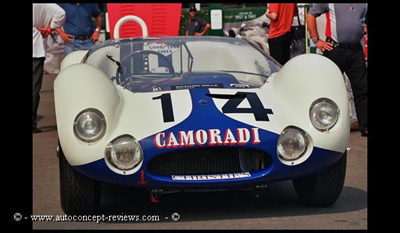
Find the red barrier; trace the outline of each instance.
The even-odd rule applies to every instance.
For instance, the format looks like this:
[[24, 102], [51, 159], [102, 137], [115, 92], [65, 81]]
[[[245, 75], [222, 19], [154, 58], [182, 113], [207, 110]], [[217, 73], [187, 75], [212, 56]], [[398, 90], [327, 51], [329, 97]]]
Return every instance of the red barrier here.
[[[121, 18], [127, 15], [134, 15], [143, 19], [148, 27], [149, 36], [178, 36], [179, 32], [182, 3], [158, 4], [143, 3], [131, 4], [115, 4], [111, 3], [107, 5], [108, 17], [110, 29], [110, 37], [114, 39], [114, 28], [117, 21]], [[142, 31], [139, 25], [133, 22], [126, 22], [120, 29], [120, 38], [134, 37], [138, 37], [142, 36]]]

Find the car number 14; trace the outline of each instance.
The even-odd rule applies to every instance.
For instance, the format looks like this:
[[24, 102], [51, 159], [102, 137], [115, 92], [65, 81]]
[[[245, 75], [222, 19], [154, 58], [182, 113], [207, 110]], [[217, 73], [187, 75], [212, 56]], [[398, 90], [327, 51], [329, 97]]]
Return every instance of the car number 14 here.
[[[252, 113], [254, 116], [256, 121], [269, 121], [268, 114], [273, 114], [273, 109], [265, 108], [256, 93], [246, 92], [238, 92], [234, 95], [219, 95], [215, 94], [210, 97], [217, 98], [229, 99], [222, 108], [222, 113]], [[156, 97], [151, 98], [154, 100], [160, 99], [162, 108], [164, 122], [174, 122], [174, 115], [172, 106], [171, 93], [167, 93]], [[244, 99], [247, 99], [250, 105], [250, 108], [237, 108]]]

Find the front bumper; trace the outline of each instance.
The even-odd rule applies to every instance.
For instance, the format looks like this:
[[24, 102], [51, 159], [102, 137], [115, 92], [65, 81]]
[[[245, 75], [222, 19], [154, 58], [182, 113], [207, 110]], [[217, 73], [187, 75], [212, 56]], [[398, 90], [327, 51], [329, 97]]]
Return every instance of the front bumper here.
[[142, 166], [139, 171], [131, 175], [121, 175], [114, 172], [107, 166], [104, 159], [101, 159], [91, 163], [79, 166], [72, 167], [79, 172], [98, 181], [146, 189], [151, 189], [155, 188], [164, 189], [219, 189], [224, 188], [228, 189], [253, 187], [257, 185], [265, 184], [283, 180], [288, 180], [312, 174], [317, 172], [331, 165], [338, 160], [344, 154], [319, 148], [314, 148], [310, 157], [304, 162], [295, 166], [288, 166], [279, 161], [276, 155], [271, 157], [272, 159], [271, 163], [267, 168], [257, 171], [252, 171], [245, 173], [237, 174], [224, 174], [216, 176], [211, 176], [193, 175], [195, 176], [184, 175], [173, 178], [171, 175], [157, 175], [151, 174], [147, 168], [147, 164], [150, 159], [145, 159]]

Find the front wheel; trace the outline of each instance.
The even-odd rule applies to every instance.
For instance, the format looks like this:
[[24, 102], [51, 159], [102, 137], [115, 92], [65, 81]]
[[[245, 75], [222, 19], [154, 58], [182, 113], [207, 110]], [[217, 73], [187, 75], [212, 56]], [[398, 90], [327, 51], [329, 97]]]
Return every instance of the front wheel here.
[[346, 167], [347, 153], [346, 151], [339, 160], [329, 167], [323, 170], [316, 174], [308, 176], [293, 180], [293, 184], [297, 194], [304, 203], [308, 206], [319, 207], [323, 207], [330, 206], [334, 204], [338, 198], [343, 188], [345, 179], [346, 171]]
[[100, 182], [96, 181], [85, 176], [74, 170], [65, 158], [60, 145], [59, 150], [59, 157], [60, 179], [60, 188], [61, 206], [64, 212], [69, 215], [80, 214], [90, 214], [95, 213], [100, 203]]

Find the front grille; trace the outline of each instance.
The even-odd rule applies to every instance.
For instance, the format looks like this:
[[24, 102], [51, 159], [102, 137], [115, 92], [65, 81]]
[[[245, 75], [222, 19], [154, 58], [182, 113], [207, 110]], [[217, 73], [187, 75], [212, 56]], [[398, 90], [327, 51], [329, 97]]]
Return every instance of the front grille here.
[[255, 149], [245, 148], [241, 149], [232, 147], [218, 147], [214, 148], [202, 148], [182, 150], [176, 152], [163, 154], [156, 157], [150, 160], [147, 167], [149, 172], [155, 175], [199, 175], [216, 174], [233, 173], [247, 171], [256, 171], [265, 168], [270, 165], [271, 161], [270, 157], [265, 153]]

